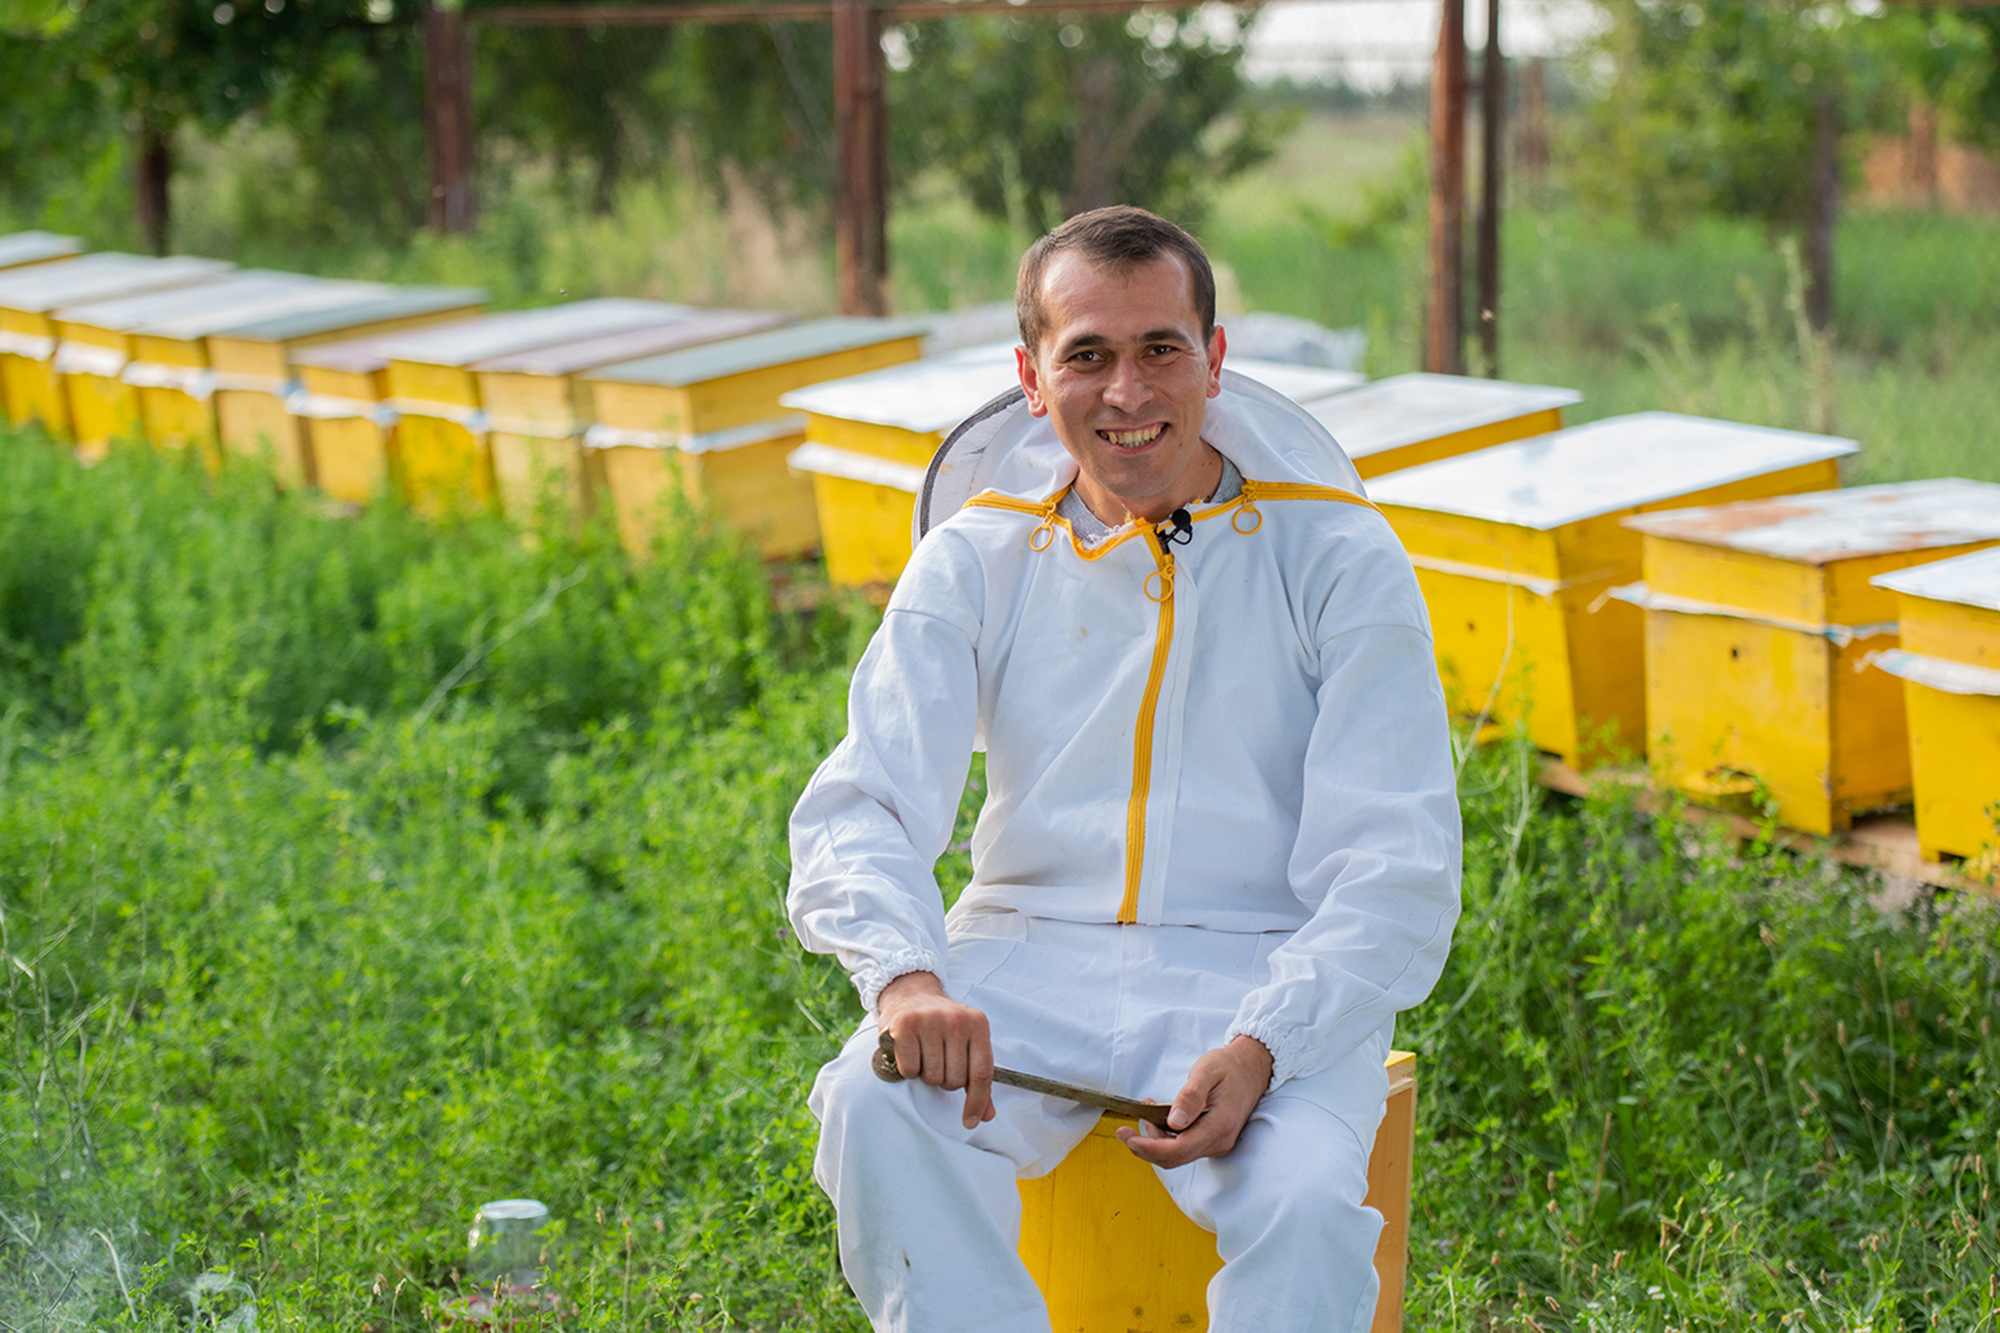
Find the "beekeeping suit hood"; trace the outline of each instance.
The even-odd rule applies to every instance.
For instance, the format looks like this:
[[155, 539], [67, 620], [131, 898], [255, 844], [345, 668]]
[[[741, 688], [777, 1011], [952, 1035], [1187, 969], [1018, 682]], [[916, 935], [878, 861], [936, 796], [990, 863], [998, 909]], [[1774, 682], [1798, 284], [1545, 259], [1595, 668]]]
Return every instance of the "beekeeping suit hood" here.
[[[1017, 386], [993, 399], [954, 429], [935, 452], [913, 511], [912, 547], [977, 494], [990, 490], [1022, 498], [1042, 499], [1075, 478], [1078, 466], [1060, 442], [1048, 418], [1031, 415], [1023, 390]], [[1325, 427], [1301, 406], [1259, 382], [1224, 367], [1220, 394], [1207, 402], [1201, 435], [1248, 477], [1270, 482], [1294, 482], [1334, 487], [1360, 495], [1365, 494], [1355, 467]]]

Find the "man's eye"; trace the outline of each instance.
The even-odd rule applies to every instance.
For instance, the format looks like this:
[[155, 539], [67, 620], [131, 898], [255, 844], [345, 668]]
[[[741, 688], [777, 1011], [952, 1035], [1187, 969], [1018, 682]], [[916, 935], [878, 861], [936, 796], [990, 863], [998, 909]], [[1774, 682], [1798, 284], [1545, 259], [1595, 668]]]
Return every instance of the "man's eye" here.
[[1085, 349], [1077, 352], [1070, 358], [1074, 362], [1095, 362], [1102, 359], [1102, 353], [1093, 349]]

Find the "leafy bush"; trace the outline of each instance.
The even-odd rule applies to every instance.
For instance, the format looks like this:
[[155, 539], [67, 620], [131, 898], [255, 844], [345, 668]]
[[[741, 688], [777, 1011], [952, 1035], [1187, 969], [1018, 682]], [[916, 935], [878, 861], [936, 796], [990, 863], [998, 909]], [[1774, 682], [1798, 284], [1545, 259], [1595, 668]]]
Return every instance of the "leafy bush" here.
[[[872, 621], [834, 602], [808, 623], [776, 614], [756, 564], [692, 515], [647, 563], [632, 566], [600, 532], [526, 540], [495, 522], [427, 529], [388, 505], [341, 521], [251, 472], [219, 479], [141, 451], [84, 471], [33, 436], [0, 436], [0, 1233], [0, 1321], [33, 1328], [185, 1327], [198, 1274], [224, 1269], [256, 1295], [261, 1325], [374, 1333], [442, 1319], [459, 1290], [466, 1219], [482, 1199], [533, 1193], [560, 1219], [555, 1268], [573, 1328], [862, 1328], [833, 1261], [831, 1213], [811, 1180], [806, 1085], [858, 1014], [837, 966], [800, 953], [783, 926], [784, 818], [811, 768], [842, 730], [846, 670]], [[1467, 917], [1437, 995], [1403, 1023], [1422, 1079], [1410, 1327], [1658, 1330], [1713, 1326], [1978, 1328], [1993, 1317], [1994, 992], [1999, 931], [1979, 901], [1877, 907], [1867, 880], [1759, 845], [1731, 848], [1612, 796], [1579, 805], [1540, 792], [1526, 751], [1502, 746], [1467, 757]]]

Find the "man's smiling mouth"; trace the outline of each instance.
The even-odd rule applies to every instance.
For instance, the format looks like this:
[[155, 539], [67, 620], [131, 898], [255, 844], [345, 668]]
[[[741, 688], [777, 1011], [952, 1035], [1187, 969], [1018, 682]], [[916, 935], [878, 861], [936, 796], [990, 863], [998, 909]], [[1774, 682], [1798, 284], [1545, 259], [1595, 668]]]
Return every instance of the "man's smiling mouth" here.
[[1101, 438], [1121, 448], [1137, 448], [1151, 443], [1164, 433], [1165, 423], [1156, 423], [1151, 425], [1132, 430], [1123, 431], [1111, 430], [1100, 430], [1096, 432]]

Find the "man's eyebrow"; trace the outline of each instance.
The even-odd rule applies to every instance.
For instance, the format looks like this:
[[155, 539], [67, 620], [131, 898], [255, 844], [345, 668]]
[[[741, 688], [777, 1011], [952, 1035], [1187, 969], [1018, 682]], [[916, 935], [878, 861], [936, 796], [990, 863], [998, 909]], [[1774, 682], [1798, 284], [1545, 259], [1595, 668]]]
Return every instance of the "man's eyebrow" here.
[[[1082, 349], [1109, 347], [1114, 341], [1102, 333], [1084, 332], [1064, 341], [1061, 345], [1060, 353], [1065, 355]], [[1193, 341], [1185, 331], [1171, 328], [1149, 330], [1133, 341], [1142, 346], [1166, 342], [1193, 346]]]

